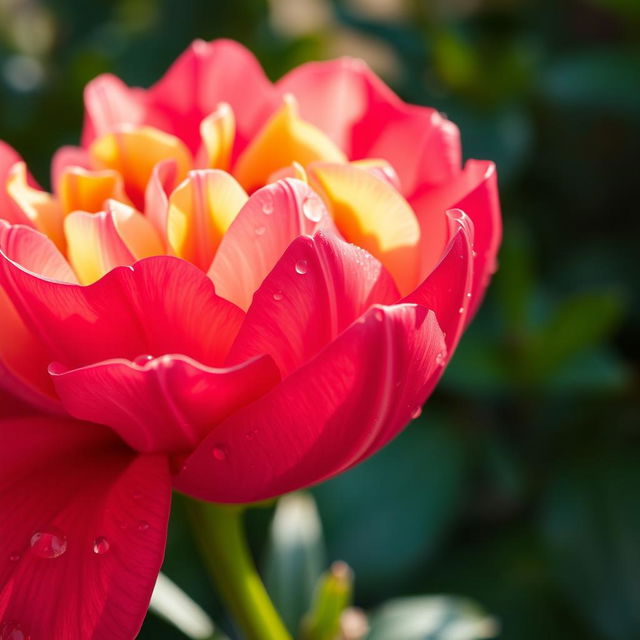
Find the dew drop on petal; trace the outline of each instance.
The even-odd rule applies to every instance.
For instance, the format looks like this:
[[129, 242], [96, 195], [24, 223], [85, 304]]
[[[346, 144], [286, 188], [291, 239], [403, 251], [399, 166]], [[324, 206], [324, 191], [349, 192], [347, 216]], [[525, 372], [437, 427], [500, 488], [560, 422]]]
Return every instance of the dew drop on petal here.
[[133, 363], [139, 366], [143, 366], [144, 365], [148, 362], [154, 359], [152, 355], [148, 354], [142, 354], [137, 356], [133, 359]]
[[147, 531], [150, 527], [150, 523], [144, 520], [140, 520], [137, 524], [137, 527], [136, 527], [138, 531]]
[[255, 234], [259, 236], [261, 236], [265, 234], [266, 230], [266, 226], [262, 225], [258, 225], [260, 226], [255, 227]]
[[0, 640], [30, 640], [30, 635], [26, 633], [21, 625], [13, 622], [7, 622], [0, 627]]
[[67, 540], [65, 536], [49, 531], [37, 531], [32, 536], [30, 540], [30, 546], [33, 554], [40, 558], [47, 559], [57, 558], [63, 555], [67, 549]]
[[224, 445], [216, 445], [212, 450], [212, 454], [214, 459], [218, 461], [226, 461], [228, 456], [227, 450]]
[[262, 210], [265, 215], [269, 215], [273, 213], [274, 207], [272, 198], [269, 194], [265, 194], [265, 199], [262, 205]]
[[318, 197], [312, 196], [305, 199], [302, 204], [302, 210], [305, 217], [313, 222], [319, 222], [322, 218], [324, 206], [321, 200]]
[[464, 307], [460, 307], [458, 310], [459, 315], [460, 314], [463, 314], [465, 310], [465, 308]]
[[274, 301], [281, 301], [284, 297], [284, 296], [281, 290], [274, 292], [272, 298], [273, 296]]
[[110, 548], [110, 544], [107, 539], [103, 536], [98, 536], [94, 541], [92, 548], [94, 554], [99, 555], [103, 555], [108, 552]]
[[439, 352], [436, 356], [436, 364], [440, 366], [443, 365], [444, 361], [444, 354], [443, 352]]
[[295, 265], [295, 270], [297, 273], [302, 275], [307, 273], [308, 268], [308, 264], [307, 260], [302, 259], [302, 260], [297, 261]]
[[419, 406], [413, 411], [411, 415], [411, 419], [416, 419], [420, 417], [422, 413], [422, 407]]

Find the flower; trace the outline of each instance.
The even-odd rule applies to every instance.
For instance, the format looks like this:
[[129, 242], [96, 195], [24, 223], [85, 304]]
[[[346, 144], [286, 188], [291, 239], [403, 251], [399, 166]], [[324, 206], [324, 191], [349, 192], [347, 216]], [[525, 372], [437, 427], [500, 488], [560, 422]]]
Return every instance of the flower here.
[[[100, 76], [86, 87], [83, 146], [61, 148], [52, 161], [53, 194], [38, 187], [18, 155], [5, 144], [0, 152], [0, 310], [0, 384], [13, 400], [2, 403], [0, 460], [0, 637], [95, 638], [132, 638], [140, 625], [162, 560], [172, 487], [204, 500], [249, 503], [322, 481], [362, 461], [388, 442], [411, 420], [433, 389], [487, 286], [500, 238], [500, 218], [494, 164], [471, 160], [462, 168], [458, 129], [435, 110], [403, 103], [362, 62], [348, 59], [303, 65], [272, 85], [249, 52], [233, 41], [195, 42], [156, 85], [147, 90], [129, 88], [114, 76]], [[51, 598], [65, 582], [64, 599]]]

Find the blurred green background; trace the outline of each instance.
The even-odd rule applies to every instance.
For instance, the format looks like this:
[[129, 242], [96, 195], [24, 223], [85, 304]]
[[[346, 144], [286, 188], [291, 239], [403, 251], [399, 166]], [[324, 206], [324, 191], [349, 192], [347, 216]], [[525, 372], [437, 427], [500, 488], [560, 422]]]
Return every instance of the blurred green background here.
[[[639, 216], [637, 198], [640, 137], [640, 5], [636, 0], [305, 0], [165, 1], [0, 0], [0, 137], [19, 149], [42, 182], [47, 183], [49, 158], [58, 145], [77, 142], [81, 125], [83, 85], [99, 72], [113, 71], [130, 84], [152, 84], [193, 38], [234, 37], [253, 49], [273, 79], [303, 61], [347, 54], [362, 57], [407, 100], [438, 107], [461, 127], [465, 156], [497, 161], [506, 229], [499, 270], [484, 305], [424, 413], [391, 446], [360, 467], [313, 490], [321, 517], [328, 560], [343, 559], [356, 570], [356, 604], [370, 611], [391, 597], [413, 594], [455, 594], [471, 598], [498, 621], [506, 640], [632, 640], [640, 637], [640, 305]], [[227, 623], [191, 543], [179, 501], [175, 504], [164, 571], [226, 627]], [[251, 511], [248, 530], [257, 558], [266, 564], [271, 509]], [[151, 614], [140, 637], [165, 640], [184, 636]], [[427, 637], [471, 639], [473, 635]]]

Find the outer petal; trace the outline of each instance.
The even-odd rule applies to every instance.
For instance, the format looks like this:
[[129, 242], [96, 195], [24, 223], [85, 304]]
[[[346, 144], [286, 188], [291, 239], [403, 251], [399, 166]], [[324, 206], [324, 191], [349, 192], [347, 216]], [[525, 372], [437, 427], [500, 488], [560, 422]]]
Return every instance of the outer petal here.
[[250, 306], [252, 297], [269, 271], [273, 268], [291, 242], [300, 235], [313, 233], [318, 229], [334, 227], [331, 219], [319, 196], [306, 184], [297, 180], [286, 179], [266, 186], [254, 193], [247, 203], [240, 211], [223, 237], [209, 272], [219, 294], [245, 310]]
[[14, 166], [23, 161], [20, 156], [12, 147], [0, 140], [0, 219], [4, 219], [13, 222], [18, 222], [33, 225], [23, 214], [16, 219], [16, 207], [13, 199], [9, 194], [7, 190], [7, 183], [10, 173]]
[[452, 356], [464, 328], [472, 300], [473, 266], [474, 261], [472, 253], [473, 239], [473, 224], [467, 216], [458, 209], [446, 213], [454, 234], [441, 260], [437, 266], [413, 292], [404, 298], [402, 302], [419, 304], [435, 312], [440, 326], [445, 335], [448, 359]]
[[313, 237], [299, 237], [292, 243], [256, 293], [230, 354], [230, 362], [239, 362], [261, 353], [268, 353], [274, 358], [282, 374], [286, 376], [317, 353], [374, 304], [392, 304], [398, 300], [399, 294], [391, 277], [382, 264], [361, 248], [343, 241], [334, 235], [319, 232]]
[[347, 468], [372, 451], [371, 446], [380, 432], [399, 432], [425, 400], [431, 378], [445, 349], [443, 337], [433, 313], [414, 305], [401, 305], [392, 307], [374, 307], [309, 362], [292, 374], [267, 395], [235, 414], [215, 429], [186, 461], [175, 482], [178, 489], [201, 498], [222, 502], [242, 502], [263, 499], [316, 483]]
[[91, 638], [95, 640], [131, 640], [140, 628], [163, 557], [170, 500], [170, 482], [166, 459], [159, 456], [137, 456], [118, 442], [109, 431], [98, 426], [68, 421], [30, 417], [0, 421], [0, 537], [2, 548], [0, 555], [0, 620], [3, 637], [60, 640]]
[[200, 124], [202, 120], [216, 110], [220, 102], [226, 102], [231, 106], [236, 120], [236, 146], [242, 149], [277, 105], [278, 99], [276, 92], [252, 54], [240, 44], [230, 40], [218, 40], [208, 43], [197, 39], [176, 61], [161, 80], [148, 91], [149, 117], [148, 123], [161, 128], [180, 137], [195, 155], [200, 144]]
[[[2, 329], [0, 333], [0, 385], [34, 406], [47, 411], [60, 411], [60, 404], [56, 396], [47, 372], [47, 366], [50, 361], [48, 349], [25, 325], [6, 292], [0, 286], [0, 318], [2, 318]], [[0, 220], [0, 246], [9, 251], [28, 268], [48, 276], [65, 280], [75, 281], [75, 277], [69, 266], [53, 244], [43, 235], [29, 227], [10, 226]]]
[[308, 63], [297, 68], [281, 79], [276, 85], [281, 92], [294, 94], [299, 102], [301, 116], [326, 132], [353, 159], [372, 157], [387, 159], [399, 174], [405, 195], [410, 195], [422, 184], [433, 185], [454, 176], [460, 171], [461, 153], [458, 128], [432, 108], [408, 105], [398, 98], [362, 61], [345, 58], [340, 60]]
[[481, 301], [490, 277], [496, 268], [496, 258], [502, 234], [502, 227], [495, 166], [493, 162], [473, 160], [469, 160], [464, 169], [456, 178], [436, 189], [425, 189], [411, 201], [424, 229], [430, 229], [436, 218], [441, 218], [444, 211], [455, 208], [464, 211], [472, 220], [474, 227], [474, 247], [475, 255], [471, 306], [467, 321], [472, 318]]
[[236, 410], [261, 396], [279, 381], [278, 370], [270, 357], [262, 356], [233, 367], [213, 370], [183, 356], [163, 356], [156, 359], [144, 360], [134, 363], [124, 360], [111, 360], [71, 371], [54, 365], [51, 369], [57, 391], [65, 407], [74, 417], [111, 426], [134, 449], [145, 452], [164, 451], [174, 454], [192, 449], [209, 430]]
[[93, 284], [85, 287], [43, 278], [17, 264], [10, 253], [0, 253], [0, 280], [27, 325], [48, 347], [53, 359], [72, 368], [116, 357], [123, 357], [131, 360], [142, 354], [182, 353], [212, 366], [223, 361], [240, 325], [243, 314], [237, 307], [216, 295], [211, 283], [201, 271], [180, 259], [164, 256], [147, 258], [130, 267], [118, 267]]

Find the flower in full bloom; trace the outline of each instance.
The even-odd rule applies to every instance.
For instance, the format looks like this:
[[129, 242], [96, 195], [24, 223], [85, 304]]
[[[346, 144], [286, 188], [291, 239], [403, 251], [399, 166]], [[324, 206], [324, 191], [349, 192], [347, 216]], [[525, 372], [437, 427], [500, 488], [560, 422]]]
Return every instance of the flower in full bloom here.
[[382, 447], [415, 416], [435, 385], [482, 296], [494, 267], [500, 236], [500, 217], [494, 165], [472, 159], [462, 166], [458, 128], [436, 111], [402, 102], [361, 61], [349, 59], [303, 65], [272, 85], [249, 52], [235, 42], [195, 42], [151, 89], [130, 88], [110, 74], [95, 79], [86, 88], [82, 146], [60, 148], [52, 161], [52, 193], [39, 188], [15, 150], [0, 146], [0, 400], [0, 638], [131, 639], [141, 624], [162, 559], [172, 487], [210, 502], [251, 502], [308, 486], [350, 468]]

